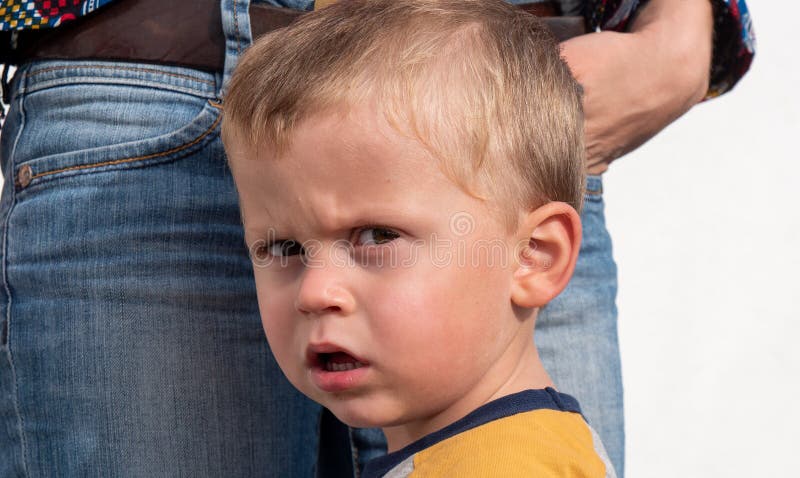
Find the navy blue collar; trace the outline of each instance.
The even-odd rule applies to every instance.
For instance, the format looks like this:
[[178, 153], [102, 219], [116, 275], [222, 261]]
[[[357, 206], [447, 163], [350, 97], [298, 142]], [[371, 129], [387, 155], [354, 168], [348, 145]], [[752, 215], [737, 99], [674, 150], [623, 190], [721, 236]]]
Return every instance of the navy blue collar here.
[[572, 396], [558, 392], [551, 387], [543, 389], [527, 390], [503, 397], [483, 405], [463, 418], [444, 428], [428, 435], [395, 452], [379, 457], [368, 462], [364, 470], [363, 478], [378, 478], [383, 476], [400, 463], [409, 457], [442, 441], [456, 435], [498, 419], [507, 417], [516, 414], [541, 409], [547, 409], [578, 413], [582, 413], [577, 400]]

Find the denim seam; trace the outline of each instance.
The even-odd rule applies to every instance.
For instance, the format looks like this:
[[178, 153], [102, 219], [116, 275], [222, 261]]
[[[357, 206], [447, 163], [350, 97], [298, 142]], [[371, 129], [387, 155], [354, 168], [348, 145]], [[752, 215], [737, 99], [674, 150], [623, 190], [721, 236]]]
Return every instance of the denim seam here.
[[[11, 347], [11, 310], [12, 298], [8, 280], [7, 268], [8, 258], [8, 229], [10, 218], [16, 202], [15, 188], [9, 188], [11, 196], [8, 212], [4, 220], [4, 226], [2, 242], [3, 252], [2, 272], [5, 291], [8, 299], [5, 313], [7, 332], [6, 353], [8, 358], [13, 384], [13, 400], [14, 410], [17, 418], [18, 430], [22, 452], [22, 464], [24, 475], [29, 477], [27, 448], [24, 430], [24, 420], [20, 411], [19, 400], [19, 387]], [[25, 124], [24, 96], [19, 96], [20, 125], [8, 159], [12, 165], [12, 171], [17, 146], [24, 130]]]
[[78, 77], [74, 77], [39, 81], [36, 82], [35, 86], [30, 87], [25, 90], [19, 90], [19, 94], [32, 94], [47, 89], [64, 86], [95, 84], [123, 86], [150, 88], [179, 93], [181, 93], [206, 99], [216, 98], [214, 92], [205, 91], [197, 85], [181, 86], [156, 80], [146, 80], [137, 78], [84, 76]]
[[360, 478], [361, 475], [359, 467], [359, 450], [354, 441], [353, 431], [352, 427], [348, 426], [348, 433], [350, 444], [351, 453], [351, 457], [353, 465], [354, 474], [354, 478]]
[[67, 66], [50, 67], [30, 72], [26, 76], [32, 77], [37, 75], [59, 70], [80, 68], [101, 69], [120, 70], [169, 76], [198, 82], [212, 86], [216, 86], [215, 82], [194, 77], [189, 75], [167, 72], [161, 70], [144, 68], [122, 67], [107, 65], [86, 64], [77, 67], [73, 65]]
[[[115, 165], [141, 161], [169, 155], [183, 150], [195, 145], [201, 141], [213, 131], [215, 130], [221, 120], [222, 116], [221, 113], [210, 127], [199, 136], [192, 141], [168, 150], [143, 156], [134, 157], [102, 162], [75, 166], [54, 170], [42, 172], [31, 176], [31, 181], [39, 178], [70, 171], [98, 168], [99, 167]], [[209, 100], [208, 103], [215, 108], [222, 110], [221, 104]]]
[[239, 31], [237, 6], [238, 2], [234, 0], [233, 5], [233, 12], [234, 26], [235, 34], [237, 39], [236, 43], [237, 51], [237, 58], [240, 57], [242, 52], [240, 39], [241, 37]]

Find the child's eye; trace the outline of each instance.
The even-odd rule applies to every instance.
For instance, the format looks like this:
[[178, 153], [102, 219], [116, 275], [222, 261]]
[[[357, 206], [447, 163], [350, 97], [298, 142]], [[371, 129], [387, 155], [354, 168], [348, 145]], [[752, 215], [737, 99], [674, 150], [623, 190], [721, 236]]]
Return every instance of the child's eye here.
[[383, 244], [390, 242], [395, 239], [399, 238], [400, 234], [392, 230], [381, 227], [372, 227], [363, 229], [358, 233], [356, 245], [367, 246], [371, 246]]
[[292, 256], [304, 253], [303, 248], [301, 244], [294, 240], [279, 240], [264, 245], [264, 253], [274, 257], [281, 257]]

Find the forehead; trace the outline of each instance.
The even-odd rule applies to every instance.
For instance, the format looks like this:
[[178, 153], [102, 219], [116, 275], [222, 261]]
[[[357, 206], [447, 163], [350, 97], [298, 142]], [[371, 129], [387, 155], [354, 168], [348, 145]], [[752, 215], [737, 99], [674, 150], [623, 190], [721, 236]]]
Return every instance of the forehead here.
[[288, 150], [278, 158], [270, 148], [244, 148], [237, 151], [235, 146], [229, 151], [245, 218], [264, 212], [274, 221], [284, 221], [312, 215], [318, 221], [331, 224], [346, 220], [348, 216], [391, 209], [411, 215], [437, 209], [447, 210], [447, 205], [469, 196], [441, 172], [437, 160], [417, 141], [399, 133], [376, 108], [361, 107], [342, 112], [315, 115], [303, 121], [294, 129]]

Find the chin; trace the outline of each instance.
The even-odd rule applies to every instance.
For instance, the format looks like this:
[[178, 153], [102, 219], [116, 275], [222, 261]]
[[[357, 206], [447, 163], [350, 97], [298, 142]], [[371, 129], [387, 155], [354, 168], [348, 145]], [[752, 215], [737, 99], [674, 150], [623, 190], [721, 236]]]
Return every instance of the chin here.
[[358, 411], [350, 409], [350, 407], [338, 407], [334, 404], [328, 404], [330, 405], [325, 405], [338, 419], [350, 427], [359, 428], [381, 428], [386, 425], [386, 422], [375, 417], [370, 417]]
[[385, 413], [376, 412], [377, 408], [373, 402], [371, 407], [362, 400], [348, 400], [346, 404], [339, 400], [325, 400], [320, 402], [324, 406], [330, 410], [339, 420], [351, 427], [358, 428], [382, 428], [390, 425], [396, 421], [391, 418]]

